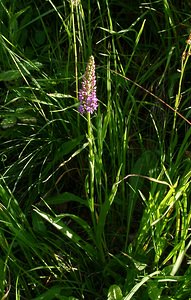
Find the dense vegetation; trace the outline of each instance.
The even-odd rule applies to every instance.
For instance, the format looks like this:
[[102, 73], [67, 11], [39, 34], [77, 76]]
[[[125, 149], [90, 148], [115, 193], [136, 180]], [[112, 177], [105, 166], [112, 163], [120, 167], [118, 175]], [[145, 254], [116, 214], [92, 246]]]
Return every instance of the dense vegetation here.
[[[90, 299], [124, 300], [191, 299], [190, 235], [191, 159], [191, 112], [190, 103], [191, 91], [190, 68], [191, 38], [190, 33], [191, 1], [77, 0], [0, 0], [0, 135], [0, 295], [1, 299], [65, 300]], [[98, 108], [93, 114], [80, 114], [78, 97], [87, 63], [91, 56], [95, 59], [96, 69]]]

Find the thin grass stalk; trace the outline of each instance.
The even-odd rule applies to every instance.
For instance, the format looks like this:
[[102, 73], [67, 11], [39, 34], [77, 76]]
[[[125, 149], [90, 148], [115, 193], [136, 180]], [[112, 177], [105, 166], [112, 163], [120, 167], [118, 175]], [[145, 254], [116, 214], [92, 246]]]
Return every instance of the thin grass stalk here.
[[77, 12], [76, 13], [77, 22], [78, 40], [78, 54], [80, 57], [83, 64], [85, 62], [85, 58], [92, 52], [86, 53], [87, 49], [82, 46], [86, 44], [85, 38], [87, 34], [86, 35], [86, 30], [85, 25], [86, 27], [86, 21], [82, 5], [83, 4], [79, 3], [76, 8]]
[[125, 72], [130, 69], [129, 68], [129, 67], [131, 63], [136, 52], [137, 47], [138, 45], [143, 32], [146, 20], [145, 18], [142, 23], [141, 27], [138, 33], [136, 38], [135, 43], [132, 54], [131, 55], [126, 66], [125, 67]]
[[[112, 49], [111, 49], [113, 52], [113, 59], [114, 63], [115, 71], [117, 71], [117, 61], [115, 42], [114, 36], [112, 35], [111, 41], [112, 45]], [[112, 33], [113, 31], [113, 24], [110, 11], [109, 6], [108, 0], [106, 0], [107, 12], [108, 13], [109, 29]]]
[[184, 51], [182, 55], [181, 64], [180, 77], [178, 89], [178, 92], [176, 96], [175, 103], [175, 110], [173, 126], [173, 130], [175, 130], [176, 118], [176, 111], [178, 110], [182, 96], [181, 92], [182, 86], [183, 78], [185, 71], [186, 66], [190, 55], [191, 55], [191, 34], [190, 34], [187, 41], [186, 42], [186, 46]]
[[71, 11], [72, 21], [73, 37], [73, 41], [74, 55], [75, 71], [75, 76], [76, 92], [76, 98], [78, 98], [78, 55], [77, 48], [76, 35], [76, 31], [75, 20], [74, 5], [72, 0], [71, 2]]

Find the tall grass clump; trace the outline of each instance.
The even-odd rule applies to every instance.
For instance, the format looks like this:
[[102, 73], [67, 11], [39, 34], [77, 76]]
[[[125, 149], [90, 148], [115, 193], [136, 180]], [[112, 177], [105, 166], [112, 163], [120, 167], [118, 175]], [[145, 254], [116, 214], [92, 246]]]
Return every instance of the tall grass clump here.
[[183, 4], [165, 0], [128, 2], [111, 0], [25, 1], [0, 1], [0, 66], [0, 129], [1, 137], [0, 160], [0, 298], [5, 299], [53, 299], [105, 299], [109, 300], [150, 299], [190, 299], [191, 288], [190, 245], [191, 146], [190, 95], [190, 56], [191, 48], [189, 2]]

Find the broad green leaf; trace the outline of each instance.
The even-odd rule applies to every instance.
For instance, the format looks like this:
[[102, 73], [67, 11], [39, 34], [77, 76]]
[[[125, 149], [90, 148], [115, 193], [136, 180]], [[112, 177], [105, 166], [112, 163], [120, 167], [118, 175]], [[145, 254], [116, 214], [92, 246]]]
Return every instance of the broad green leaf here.
[[40, 209], [35, 208], [34, 211], [51, 224], [58, 230], [66, 237], [72, 241], [73, 241], [75, 245], [76, 245], [80, 248], [85, 252], [87, 253], [89, 257], [95, 257], [96, 255], [95, 248], [89, 243], [84, 240], [68, 226], [62, 221], [60, 216], [57, 217], [51, 216], [48, 214], [39, 210]]
[[39, 232], [46, 232], [46, 226], [43, 219], [38, 215], [39, 214], [34, 213], [32, 215], [32, 223], [34, 231]]
[[[40, 295], [32, 299], [33, 300], [80, 300], [72, 296], [65, 296], [64, 293], [66, 294], [63, 287], [59, 286], [53, 286], [53, 287], [48, 289], [47, 291]], [[70, 287], [68, 287], [67, 290], [67, 294], [69, 290], [70, 292]], [[71, 292], [72, 294], [72, 291]]]
[[158, 282], [153, 280], [149, 280], [151, 281], [148, 281], [147, 285], [148, 289], [148, 294], [150, 299], [153, 300], [159, 300], [162, 292], [162, 288], [159, 288], [158, 286]]
[[[61, 194], [53, 196], [54, 197], [49, 197], [45, 199], [45, 202], [50, 205], [54, 205], [63, 204], [69, 202], [77, 202], [88, 207], [88, 203], [87, 201], [72, 193], [66, 192]], [[42, 201], [40, 204], [40, 207], [42, 204], [42, 206], [44, 205]]]
[[122, 300], [123, 297], [121, 289], [118, 285], [114, 284], [115, 285], [110, 286], [108, 293], [108, 295], [107, 300]]
[[10, 70], [2, 72], [0, 74], [0, 81], [10, 81], [18, 79], [20, 76], [21, 78], [21, 73], [17, 70]]

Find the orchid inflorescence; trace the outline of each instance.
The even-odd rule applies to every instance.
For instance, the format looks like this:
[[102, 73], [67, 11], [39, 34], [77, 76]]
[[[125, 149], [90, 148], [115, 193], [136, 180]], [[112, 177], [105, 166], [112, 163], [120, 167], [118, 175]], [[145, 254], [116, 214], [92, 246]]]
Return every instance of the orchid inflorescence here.
[[86, 69], [84, 76], [83, 75], [82, 87], [79, 91], [79, 95], [80, 105], [78, 109], [78, 110], [81, 114], [88, 113], [92, 114], [93, 112], [97, 110], [98, 104], [98, 100], [96, 94], [96, 83], [95, 68], [95, 64], [94, 57], [92, 56], [90, 56]]

